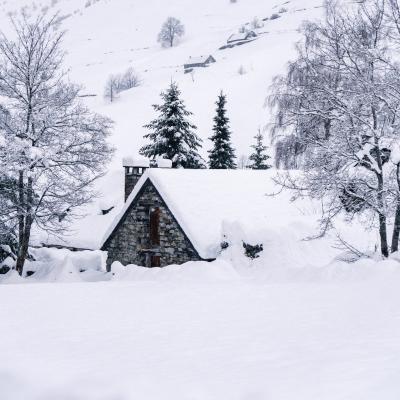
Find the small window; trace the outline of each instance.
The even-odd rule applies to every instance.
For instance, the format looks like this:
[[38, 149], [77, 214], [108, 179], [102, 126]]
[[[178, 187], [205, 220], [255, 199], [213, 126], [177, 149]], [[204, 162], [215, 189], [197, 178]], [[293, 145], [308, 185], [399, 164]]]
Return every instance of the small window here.
[[141, 168], [142, 167], [138, 168], [138, 173], [141, 175], [143, 173], [143, 169]]
[[158, 246], [160, 243], [159, 225], [160, 221], [160, 210], [159, 208], [155, 208], [150, 211], [150, 244], [153, 246]]

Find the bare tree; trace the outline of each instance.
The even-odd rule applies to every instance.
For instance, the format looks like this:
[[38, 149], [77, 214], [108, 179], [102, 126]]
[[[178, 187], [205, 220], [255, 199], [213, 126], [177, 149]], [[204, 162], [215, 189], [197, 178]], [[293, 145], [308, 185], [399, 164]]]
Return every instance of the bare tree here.
[[243, 154], [239, 156], [237, 164], [237, 169], [248, 169], [249, 167], [249, 157], [247, 155]]
[[177, 40], [183, 36], [185, 32], [184, 26], [179, 19], [172, 17], [168, 17], [162, 26], [161, 30], [158, 36], [158, 42], [164, 47], [173, 47]]
[[298, 59], [289, 65], [288, 75], [275, 78], [270, 104], [275, 111], [276, 121], [273, 133], [279, 144], [277, 149], [281, 153], [287, 152], [292, 154], [292, 158], [305, 172], [300, 178], [292, 179], [287, 175], [282, 183], [297, 190], [299, 195], [306, 195], [323, 200], [324, 214], [321, 221], [322, 233], [331, 226], [336, 216], [345, 212], [349, 219], [362, 214], [365, 225], [378, 228], [382, 255], [386, 257], [389, 253], [388, 224], [394, 222], [391, 251], [397, 251], [400, 228], [400, 136], [400, 67], [396, 60], [398, 56], [398, 48], [393, 41], [399, 38], [395, 20], [386, 11], [387, 0], [370, 0], [349, 8], [333, 2], [327, 2], [326, 19], [323, 23], [307, 23], [304, 28], [304, 40], [298, 47]]
[[107, 99], [111, 102], [113, 102], [121, 92], [139, 86], [141, 83], [140, 77], [133, 68], [128, 68], [124, 73], [115, 75], [111, 75], [108, 79], [105, 87], [104, 96]]
[[119, 92], [119, 80], [117, 76], [113, 75], [110, 75], [108, 79], [105, 87], [104, 94], [104, 98], [108, 100], [112, 103], [116, 98]]
[[128, 90], [132, 88], [140, 86], [141, 82], [141, 80], [139, 76], [134, 69], [134, 68], [130, 67], [120, 76], [119, 81], [119, 90], [121, 91]]
[[58, 234], [67, 228], [67, 223], [78, 213], [77, 208], [91, 200], [95, 194], [92, 187], [94, 180], [103, 174], [104, 168], [112, 154], [112, 149], [106, 142], [112, 124], [110, 120], [99, 115], [91, 113], [78, 99], [80, 88], [68, 82], [62, 68], [64, 54], [61, 49], [63, 34], [53, 29], [55, 18], [46, 21], [41, 17], [31, 22], [25, 16], [21, 21], [13, 22], [16, 40], [10, 39], [1, 33], [0, 44], [0, 94], [4, 100], [3, 107], [6, 111], [7, 118], [0, 118], [0, 175], [7, 184], [1, 187], [0, 198], [8, 203], [8, 209], [0, 211], [0, 220], [16, 229], [18, 238], [17, 271], [22, 274], [29, 247], [31, 232], [33, 226], [53, 234]]

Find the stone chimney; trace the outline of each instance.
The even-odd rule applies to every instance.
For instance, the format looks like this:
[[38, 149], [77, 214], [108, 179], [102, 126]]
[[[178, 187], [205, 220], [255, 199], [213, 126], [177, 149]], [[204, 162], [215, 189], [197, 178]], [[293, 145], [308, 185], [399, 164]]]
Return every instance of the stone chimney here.
[[123, 160], [123, 166], [125, 170], [125, 202], [141, 177], [148, 168], [165, 168], [167, 169], [172, 168], [172, 160], [164, 159], [160, 157], [150, 160], [145, 158], [140, 158], [124, 157]]
[[127, 157], [123, 159], [123, 166], [125, 170], [125, 202], [143, 174], [146, 170], [146, 169], [150, 167], [150, 163], [148, 159], [142, 158], [137, 158]]

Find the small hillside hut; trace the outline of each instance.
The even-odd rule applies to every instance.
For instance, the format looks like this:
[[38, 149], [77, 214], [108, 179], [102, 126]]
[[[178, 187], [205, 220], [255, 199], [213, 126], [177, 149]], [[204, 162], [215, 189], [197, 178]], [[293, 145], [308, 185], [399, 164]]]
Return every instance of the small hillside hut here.
[[228, 45], [233, 44], [239, 44], [247, 42], [257, 37], [257, 35], [255, 31], [251, 30], [251, 31], [244, 32], [242, 33], [234, 34], [229, 37], [227, 41]]
[[271, 185], [272, 172], [268, 171], [240, 170], [229, 170], [148, 168], [125, 162], [125, 205], [110, 226], [103, 239], [101, 249], [108, 252], [107, 270], [115, 260], [125, 265], [134, 264], [146, 267], [161, 267], [173, 264], [182, 264], [189, 261], [205, 260], [210, 261], [216, 258], [221, 251], [221, 245], [224, 241], [224, 232], [230, 223], [239, 224], [240, 228], [235, 227], [234, 231], [243, 233], [268, 226], [272, 214], [280, 223], [289, 219], [287, 209], [281, 210], [281, 201], [265, 195], [275, 190]]
[[184, 70], [186, 71], [190, 71], [194, 68], [203, 68], [207, 67], [211, 64], [216, 62], [215, 58], [211, 55], [207, 55], [209, 56], [190, 57], [186, 62], [184, 65]]

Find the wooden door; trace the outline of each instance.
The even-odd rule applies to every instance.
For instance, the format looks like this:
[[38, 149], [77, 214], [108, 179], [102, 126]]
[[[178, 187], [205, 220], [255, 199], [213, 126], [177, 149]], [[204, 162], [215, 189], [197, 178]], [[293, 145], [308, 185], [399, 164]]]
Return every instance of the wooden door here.
[[160, 210], [159, 208], [155, 208], [150, 211], [150, 245], [153, 246], [159, 246], [160, 244], [160, 234], [159, 230], [160, 218]]
[[151, 267], [160, 267], [161, 265], [161, 259], [159, 255], [152, 255], [151, 258]]

